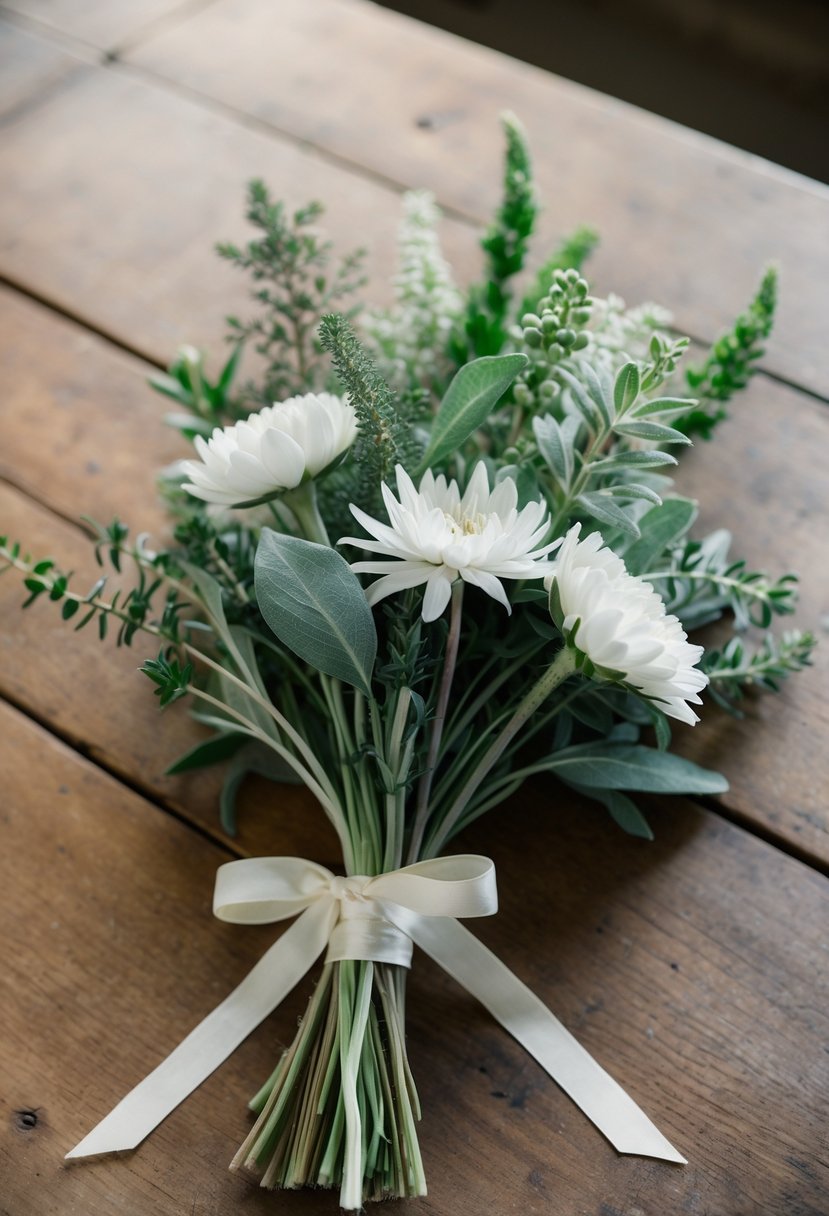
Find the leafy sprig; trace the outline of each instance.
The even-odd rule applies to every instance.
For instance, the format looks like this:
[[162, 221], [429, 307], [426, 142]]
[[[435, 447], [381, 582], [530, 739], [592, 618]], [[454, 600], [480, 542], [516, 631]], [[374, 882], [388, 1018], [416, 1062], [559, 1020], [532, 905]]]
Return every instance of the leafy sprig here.
[[605, 369], [584, 365], [580, 379], [564, 368], [559, 371], [565, 387], [561, 422], [551, 413], [534, 420], [534, 435], [548, 473], [541, 483], [547, 491], [554, 511], [553, 532], [558, 535], [570, 519], [581, 514], [636, 538], [641, 534], [633, 512], [619, 503], [643, 500], [657, 506], [662, 502], [656, 490], [641, 479], [641, 473], [677, 464], [675, 457], [658, 446], [638, 447], [641, 440], [652, 445], [688, 443], [686, 436], [665, 422], [692, 406], [693, 402], [675, 398], [648, 398], [643, 394], [661, 382], [663, 353], [660, 349], [654, 362], [641, 368], [634, 362], [625, 363], [613, 380]]
[[699, 400], [699, 406], [682, 420], [682, 428], [688, 434], [698, 434], [708, 439], [718, 423], [727, 417], [726, 405], [736, 393], [744, 388], [756, 370], [756, 364], [765, 352], [765, 343], [772, 331], [777, 301], [777, 271], [772, 267], [765, 272], [759, 288], [746, 311], [738, 316], [731, 330], [717, 340], [703, 365], [687, 367], [685, 374], [687, 385]]
[[190, 440], [197, 434], [209, 436], [216, 427], [229, 424], [248, 415], [248, 407], [233, 395], [233, 388], [243, 348], [243, 342], [239, 340], [213, 382], [205, 370], [203, 353], [190, 346], [182, 346], [167, 373], [149, 376], [149, 383], [155, 390], [186, 408], [189, 413], [170, 413], [164, 420], [179, 431]]
[[796, 606], [798, 577], [791, 572], [774, 579], [764, 572], [748, 569], [745, 560], [733, 560], [729, 554], [731, 535], [725, 530], [718, 530], [701, 541], [690, 540], [672, 550], [666, 563], [643, 572], [643, 577], [655, 584], [666, 604], [668, 611], [678, 616], [689, 631], [719, 618], [726, 609], [732, 611], [738, 630], [752, 625], [767, 629], [775, 615], [791, 614]]
[[525, 133], [517, 119], [511, 115], [503, 115], [502, 122], [506, 138], [503, 197], [492, 224], [482, 239], [481, 246], [486, 256], [485, 281], [472, 287], [469, 293], [462, 334], [456, 334], [451, 349], [456, 362], [460, 366], [470, 358], [500, 353], [508, 335], [507, 319], [512, 298], [512, 281], [524, 265], [538, 210], [533, 180], [531, 159]]
[[812, 633], [799, 630], [784, 631], [779, 639], [769, 633], [760, 645], [752, 649], [741, 637], [734, 636], [721, 648], [707, 650], [700, 665], [710, 678], [709, 693], [716, 702], [736, 716], [741, 716], [738, 706], [748, 689], [754, 688], [777, 692], [786, 678], [810, 665], [816, 640]]
[[377, 503], [381, 484], [391, 480], [396, 464], [411, 465], [415, 455], [411, 432], [401, 414], [395, 395], [377, 369], [346, 318], [337, 313], [323, 318], [319, 328], [322, 347], [330, 353], [337, 374], [348, 394], [357, 416], [359, 434], [353, 449], [353, 457], [361, 469], [363, 495], [360, 501], [373, 507]]
[[363, 270], [364, 250], [353, 251], [331, 270], [333, 243], [321, 239], [314, 226], [324, 211], [321, 204], [313, 202], [290, 213], [283, 202], [273, 201], [263, 181], [255, 180], [248, 187], [247, 219], [263, 234], [243, 247], [224, 242], [216, 247], [220, 255], [251, 276], [255, 286], [252, 297], [263, 307], [260, 315], [244, 322], [235, 317], [227, 318], [233, 342], [252, 340], [267, 364], [261, 381], [246, 383], [245, 396], [263, 405], [324, 386], [326, 371], [315, 336], [322, 316], [355, 294], [365, 281]]

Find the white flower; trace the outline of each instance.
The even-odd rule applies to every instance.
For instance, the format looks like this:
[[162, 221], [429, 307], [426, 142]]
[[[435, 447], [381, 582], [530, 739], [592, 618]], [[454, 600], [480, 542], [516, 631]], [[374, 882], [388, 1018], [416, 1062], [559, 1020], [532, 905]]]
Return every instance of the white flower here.
[[563, 618], [559, 625], [567, 636], [576, 626], [571, 642], [596, 667], [623, 673], [625, 682], [648, 698], [655, 700], [666, 714], [693, 725], [699, 719], [686, 702], [700, 703], [699, 692], [708, 684], [708, 677], [694, 666], [703, 654], [703, 647], [690, 644], [678, 618], [666, 614], [664, 603], [649, 582], [629, 574], [621, 558], [605, 547], [598, 531], [579, 541], [580, 524], [569, 530], [545, 583], [548, 589], [555, 580]]
[[189, 479], [182, 487], [193, 495], [210, 503], [231, 506], [264, 498], [297, 487], [304, 479], [318, 475], [353, 443], [358, 433], [354, 408], [345, 400], [327, 392], [294, 397], [262, 409], [234, 425], [215, 429], [208, 441], [197, 435], [194, 441], [200, 460], [184, 461], [184, 473]]
[[399, 502], [385, 484], [381, 489], [391, 525], [384, 525], [352, 504], [352, 514], [376, 540], [347, 537], [340, 541], [398, 561], [359, 561], [351, 565], [354, 572], [384, 575], [368, 588], [368, 600], [373, 605], [392, 593], [426, 583], [422, 615], [425, 622], [434, 620], [442, 614], [451, 596], [451, 587], [458, 577], [483, 590], [511, 610], [500, 579], [531, 579], [543, 577], [549, 565], [543, 559], [560, 541], [537, 548], [549, 529], [545, 503], [533, 501], [518, 511], [516, 486], [512, 478], [506, 478], [490, 491], [485, 464], [478, 463], [462, 498], [456, 482], [425, 472], [418, 491], [401, 466], [396, 469]]

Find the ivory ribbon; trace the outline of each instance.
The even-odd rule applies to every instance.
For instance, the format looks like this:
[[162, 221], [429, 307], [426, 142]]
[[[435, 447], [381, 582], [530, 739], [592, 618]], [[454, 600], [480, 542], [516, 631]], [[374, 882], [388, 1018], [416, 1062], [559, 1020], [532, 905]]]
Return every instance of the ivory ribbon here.
[[248, 1034], [277, 1007], [327, 947], [326, 961], [349, 959], [410, 965], [413, 941], [479, 1000], [543, 1067], [620, 1153], [653, 1157], [685, 1165], [685, 1161], [618, 1084], [597, 1063], [530, 990], [499, 959], [455, 919], [491, 915], [498, 909], [494, 866], [490, 859], [472, 854], [426, 860], [376, 877], [337, 877], [323, 866], [297, 858], [253, 858], [226, 863], [217, 870], [213, 911], [219, 919], [238, 924], [263, 924], [298, 916], [237, 987], [154, 1071], [135, 1087], [66, 1157], [75, 1158], [134, 1148], [233, 1052]]

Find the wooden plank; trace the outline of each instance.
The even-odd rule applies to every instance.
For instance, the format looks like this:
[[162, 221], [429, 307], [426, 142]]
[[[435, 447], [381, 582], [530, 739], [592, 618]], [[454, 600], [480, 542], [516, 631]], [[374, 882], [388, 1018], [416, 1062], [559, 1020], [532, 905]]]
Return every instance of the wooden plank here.
[[[829, 446], [829, 410], [789, 389], [758, 377], [710, 443], [700, 442], [682, 458], [676, 488], [699, 501], [700, 513], [693, 534], [700, 537], [723, 526], [733, 533], [733, 556], [746, 558], [749, 569], [762, 569], [777, 577], [792, 571], [800, 573], [800, 603], [795, 617], [776, 618], [774, 629], [779, 633], [793, 625], [812, 631], [819, 639], [812, 668], [791, 678], [779, 695], [749, 695], [742, 704], [743, 720], [732, 719], [709, 703], [698, 727], [676, 731], [678, 750], [701, 763], [726, 773], [732, 788], [720, 801], [739, 815], [822, 862], [829, 865], [829, 812], [823, 742], [829, 734], [827, 616], [829, 577], [826, 560], [826, 520], [829, 516], [829, 483], [813, 457]], [[763, 633], [752, 630], [748, 638], [758, 644]]]
[[10, 115], [48, 93], [56, 84], [81, 66], [81, 61], [58, 46], [18, 28], [4, 20], [0, 20], [0, 119], [7, 120]]
[[678, 326], [702, 340], [716, 337], [750, 296], [765, 262], [779, 262], [784, 292], [778, 328], [769, 348], [768, 367], [797, 383], [825, 395], [829, 381], [829, 352], [823, 339], [823, 285], [829, 276], [829, 242], [825, 239], [829, 189], [753, 156], [479, 46], [359, 0], [284, 0], [276, 10], [270, 0], [220, 0], [186, 23], [145, 42], [130, 57], [134, 63], [406, 186], [429, 187], [442, 202], [479, 221], [487, 219], [497, 200], [500, 180], [497, 117], [504, 109], [516, 112], [527, 127], [547, 213], [541, 229], [547, 241], [585, 221], [597, 226], [604, 240], [591, 268], [601, 292], [614, 291], [634, 302], [655, 298], [675, 310]]
[[[176, 435], [162, 424], [165, 402], [145, 385], [147, 366], [14, 293], [1, 293], [0, 361], [7, 369], [6, 410], [19, 424], [5, 428], [0, 474], [68, 520], [85, 513], [105, 522], [117, 515], [139, 531], [163, 536], [166, 520], [153, 483], [158, 470], [186, 450]], [[825, 484], [814, 468], [812, 452], [826, 450], [829, 418], [824, 408], [764, 378], [757, 378], [713, 443], [701, 443], [683, 458], [678, 487], [703, 504], [697, 534], [726, 525], [734, 532], [734, 551], [780, 575], [793, 567], [803, 574], [803, 601], [796, 623], [817, 630], [829, 593], [829, 576], [822, 558], [823, 534], [817, 523], [825, 514]], [[0, 586], [0, 604], [5, 610], [4, 641], [13, 653], [24, 643], [29, 652], [24, 672], [12, 665], [0, 679], [0, 689], [131, 780], [216, 831], [217, 780], [209, 774], [189, 779], [161, 779], [161, 772], [198, 736], [183, 712], [173, 709], [160, 733], [154, 702], [134, 670], [145, 649], [109, 657], [92, 635], [69, 636], [52, 608], [42, 605], [19, 618], [20, 592], [8, 576]], [[794, 678], [781, 695], [748, 701], [745, 721], [733, 721], [711, 704], [694, 731], [677, 726], [676, 743], [684, 753], [725, 772], [733, 783], [723, 805], [824, 865], [829, 862], [829, 818], [818, 774], [827, 714], [824, 694], [829, 657], [826, 646], [818, 648], [815, 668]], [[82, 536], [8, 490], [0, 498], [0, 529], [24, 538], [32, 552], [56, 555], [93, 581], [98, 574]], [[108, 703], [129, 699], [134, 727], [126, 733], [108, 711]], [[263, 828], [254, 815], [243, 817], [243, 846], [256, 852]], [[93, 669], [108, 694], [91, 699], [85, 691], [85, 674]], [[742, 418], [752, 430], [747, 446]]]
[[115, 49], [135, 34], [165, 17], [190, 16], [199, 6], [192, 0], [3, 0], [3, 8], [30, 20], [46, 32], [52, 31], [103, 50]]
[[[227, 312], [249, 313], [247, 282], [213, 252], [217, 239], [245, 239], [244, 185], [252, 177], [263, 176], [293, 206], [317, 197], [329, 203], [327, 225], [343, 254], [362, 244], [369, 248], [368, 269], [377, 293], [388, 296], [399, 210], [396, 191], [332, 165], [315, 153], [249, 129], [188, 100], [127, 76], [98, 68], [27, 118], [0, 132], [0, 162], [4, 167], [5, 185], [0, 204], [0, 272], [156, 361], [167, 363], [180, 343], [197, 339], [221, 355]], [[450, 221], [445, 227], [453, 249], [468, 262], [477, 237], [468, 225]]]
[[[829, 1183], [824, 1151], [827, 1112], [826, 885], [815, 873], [728, 824], [689, 806], [662, 816], [657, 845], [622, 838], [602, 817], [581, 805], [553, 815], [546, 797], [524, 800], [459, 843], [491, 853], [499, 868], [503, 911], [475, 929], [540, 995], [691, 1158], [686, 1169], [617, 1155], [521, 1049], [441, 972], [418, 955], [411, 983], [409, 1043], [426, 1113], [421, 1132], [431, 1192], [419, 1209], [444, 1216], [493, 1212], [725, 1212], [751, 1216], [819, 1216]], [[275, 1198], [250, 1189], [223, 1169], [248, 1123], [243, 1105], [294, 1026], [308, 990], [308, 983], [134, 1153], [66, 1167], [62, 1154], [244, 974], [276, 932], [219, 924], [209, 914], [213, 872], [226, 854], [162, 814], [8, 708], [0, 708], [4, 790], [0, 868], [6, 895], [0, 913], [5, 1042], [0, 1211], [9, 1216], [183, 1212], [220, 1216], [239, 1210], [334, 1213], [337, 1201], [324, 1191]], [[530, 841], [545, 870], [528, 878], [524, 870]], [[275, 852], [286, 844], [274, 820], [271, 843]]]

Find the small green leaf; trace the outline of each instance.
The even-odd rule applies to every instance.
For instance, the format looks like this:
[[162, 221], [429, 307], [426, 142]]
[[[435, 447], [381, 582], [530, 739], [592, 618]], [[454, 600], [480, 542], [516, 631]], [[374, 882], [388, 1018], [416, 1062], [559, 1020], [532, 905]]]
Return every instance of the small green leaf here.
[[242, 734], [225, 733], [200, 742], [186, 752], [166, 770], [166, 775], [175, 775], [219, 763], [233, 756], [246, 741], [246, 736]]
[[692, 444], [690, 438], [682, 432], [670, 427], [656, 423], [644, 421], [642, 422], [629, 422], [617, 423], [613, 428], [616, 434], [638, 438], [643, 438], [658, 443], [676, 443], [686, 445]]
[[618, 469], [626, 469], [630, 468], [639, 469], [660, 467], [678, 464], [676, 458], [669, 453], [657, 450], [647, 451], [623, 451], [599, 461], [591, 466], [594, 471], [608, 472]]
[[630, 573], [638, 575], [651, 568], [653, 561], [661, 555], [667, 547], [676, 541], [689, 529], [697, 514], [696, 504], [688, 499], [676, 497], [665, 500], [662, 505], [649, 511], [639, 520], [640, 538], [625, 551], [623, 555], [626, 567]]
[[638, 538], [640, 534], [637, 524], [610, 497], [598, 493], [586, 493], [579, 496], [576, 501], [585, 511], [600, 522], [617, 528], [628, 534]]
[[566, 441], [560, 425], [551, 414], [533, 418], [533, 429], [540, 454], [563, 487], [567, 488], [571, 481], [573, 470], [573, 446]]
[[617, 374], [614, 387], [614, 401], [617, 415], [623, 414], [634, 404], [638, 396], [640, 387], [640, 378], [638, 366], [632, 362], [628, 362], [621, 368]]
[[529, 360], [522, 354], [481, 357], [463, 366], [453, 379], [435, 417], [429, 443], [418, 471], [420, 475], [429, 467], [439, 464], [458, 451], [471, 434], [482, 424]]
[[695, 400], [666, 397], [648, 400], [634, 407], [630, 414], [637, 418], [641, 418], [663, 413], [678, 414], [685, 413], [696, 404]]
[[344, 681], [370, 695], [370, 681], [376, 655], [377, 637], [372, 614], [359, 581], [341, 555], [328, 547], [278, 533], [266, 528], [262, 530], [255, 561], [255, 588], [258, 605], [265, 620], [279, 640], [302, 659], [324, 673]]
[[626, 482], [620, 482], [603, 488], [607, 493], [615, 498], [630, 500], [635, 499], [645, 500], [656, 506], [661, 505], [663, 501], [653, 488], [638, 483]]

